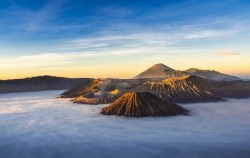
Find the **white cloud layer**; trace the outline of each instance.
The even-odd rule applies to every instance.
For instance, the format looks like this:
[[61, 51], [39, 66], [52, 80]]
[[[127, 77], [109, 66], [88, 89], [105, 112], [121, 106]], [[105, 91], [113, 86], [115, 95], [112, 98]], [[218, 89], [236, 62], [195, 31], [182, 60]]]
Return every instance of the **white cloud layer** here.
[[46, 92], [17, 93], [0, 95], [0, 153], [0, 157], [9, 158], [17, 158], [21, 157], [30, 158], [51, 158], [55, 157], [70, 158], [77, 158], [81, 157], [96, 158], [108, 157], [113, 158], [125, 158], [129, 157], [134, 158], [140, 157], [149, 158], [156, 157], [163, 158], [167, 157], [176, 158], [192, 158], [196, 157], [209, 158], [235, 157], [244, 158], [248, 158], [250, 153], [250, 114], [249, 99], [232, 99], [227, 102], [186, 104], [187, 105], [181, 105], [191, 111], [191, 115], [189, 116], [134, 118], [130, 118], [111, 116], [104, 116], [99, 113], [101, 109], [104, 105], [91, 105], [74, 104], [67, 99], [59, 99], [55, 98], [63, 91], [50, 91]]

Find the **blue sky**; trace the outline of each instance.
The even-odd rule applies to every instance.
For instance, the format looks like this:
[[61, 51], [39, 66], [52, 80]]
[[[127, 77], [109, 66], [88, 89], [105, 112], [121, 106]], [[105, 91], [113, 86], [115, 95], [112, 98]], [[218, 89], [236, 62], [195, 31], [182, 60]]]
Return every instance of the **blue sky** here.
[[153, 64], [161, 62], [171, 67], [182, 70], [192, 67], [207, 69], [214, 69], [227, 73], [243, 76], [250, 76], [249, 52], [250, 32], [249, 26], [250, 22], [250, 1], [244, 0], [207, 1], [197, 0], [156, 0], [152, 1], [140, 0], [72, 0], [0, 0], [0, 71], [4, 73], [0, 78], [17, 78], [44, 74], [75, 77], [118, 77], [129, 78]]

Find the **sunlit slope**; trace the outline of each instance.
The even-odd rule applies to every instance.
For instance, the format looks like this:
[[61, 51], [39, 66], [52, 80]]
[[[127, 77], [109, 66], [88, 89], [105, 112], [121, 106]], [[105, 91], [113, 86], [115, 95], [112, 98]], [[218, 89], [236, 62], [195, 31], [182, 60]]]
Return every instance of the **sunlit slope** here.
[[95, 79], [91, 80], [87, 81], [89, 82], [85, 82], [80, 85], [76, 87], [74, 87], [74, 88], [64, 92], [61, 96], [62, 97], [68, 98], [72, 98], [77, 97], [81, 95], [86, 95], [86, 96], [90, 95], [90, 96], [99, 90], [99, 88], [102, 84], [104, 82], [100, 79]]
[[100, 104], [104, 104], [113, 102], [116, 98], [115, 96], [105, 97], [99, 97], [89, 98], [82, 96], [78, 96], [80, 97], [76, 97], [73, 101], [75, 103], [89, 104], [93, 105]]

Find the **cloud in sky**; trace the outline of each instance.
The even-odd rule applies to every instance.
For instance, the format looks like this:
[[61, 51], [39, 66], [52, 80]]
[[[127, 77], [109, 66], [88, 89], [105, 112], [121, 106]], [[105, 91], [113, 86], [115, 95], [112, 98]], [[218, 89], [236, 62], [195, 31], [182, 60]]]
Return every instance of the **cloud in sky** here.
[[222, 56], [230, 56], [241, 55], [241, 54], [236, 52], [232, 52], [228, 51], [229, 52], [221, 52], [217, 53], [217, 55]]
[[[199, 63], [198, 61], [214, 57], [216, 52], [223, 52], [223, 50], [234, 50], [237, 52], [247, 52], [249, 49], [249, 37], [246, 35], [250, 33], [249, 25], [250, 21], [245, 18], [250, 16], [248, 10], [249, 3], [239, 2], [235, 0], [222, 2], [214, 1], [145, 1], [139, 0], [128, 3], [122, 0], [114, 1], [79, 0], [77, 4], [68, 0], [55, 1], [37, 0], [36, 3], [16, 0], [11, 3], [6, 1], [0, 1], [1, 8], [0, 13], [1, 22], [0, 23], [0, 59], [1, 65], [0, 70], [5, 72], [16, 67], [19, 69], [30, 67], [37, 68], [48, 68], [55, 69], [58, 67], [75, 67], [75, 68], [87, 66], [93, 67], [97, 65], [113, 67], [112, 63], [116, 63], [133, 64], [140, 63], [140, 65], [147, 63], [176, 61], [177, 62], [171, 62], [178, 66], [184, 59], [189, 65]], [[234, 55], [228, 53], [223, 55]]]

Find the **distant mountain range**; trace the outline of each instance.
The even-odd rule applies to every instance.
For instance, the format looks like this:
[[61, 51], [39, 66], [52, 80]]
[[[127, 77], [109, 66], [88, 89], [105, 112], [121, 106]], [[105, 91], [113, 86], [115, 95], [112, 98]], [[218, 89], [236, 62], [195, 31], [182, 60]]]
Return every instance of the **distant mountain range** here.
[[198, 77], [205, 78], [218, 81], [223, 81], [221, 80], [227, 81], [240, 80], [242, 79], [238, 77], [225, 74], [212, 70], [203, 70], [195, 68], [191, 68], [185, 71], [175, 70], [165, 65], [160, 63], [161, 64], [156, 64], [146, 70], [138, 75], [134, 77], [135, 79], [142, 78], [165, 78], [180, 77], [189, 75], [193, 75]]
[[188, 114], [188, 111], [177, 105], [176, 103], [209, 102], [225, 101], [228, 98], [241, 98], [250, 97], [250, 81], [243, 80], [237, 77], [210, 70], [202, 70], [193, 68], [183, 71], [175, 70], [163, 64], [156, 64], [135, 77], [131, 79], [99, 78], [100, 79], [86, 78], [68, 78], [48, 76], [41, 76], [23, 79], [7, 80], [0, 80], [0, 93], [22, 92], [26, 92], [50, 90], [67, 90], [59, 97], [66, 98], [72, 98], [73, 103], [92, 104], [104, 104], [113, 103], [102, 109], [101, 113], [107, 115], [121, 115], [133, 117], [156, 116], [166, 116], [184, 114]]
[[36, 77], [22, 79], [6, 80], [0, 80], [0, 93], [22, 92], [42, 91], [49, 90], [65, 90], [70, 89], [76, 86], [89, 81], [92, 79], [84, 78], [65, 78], [61, 77], [45, 76], [40, 76]]
[[110, 103], [112, 102], [124, 94], [128, 92], [148, 92], [152, 93], [156, 95], [160, 98], [166, 101], [180, 102], [184, 103], [191, 102], [201, 102], [220, 101], [225, 100], [224, 98], [232, 97], [233, 98], [250, 97], [250, 81], [244, 81], [237, 77], [224, 74], [216, 71], [204, 70], [193, 68], [183, 71], [175, 70], [163, 64], [156, 64], [151, 67], [138, 75], [132, 79], [94, 79], [91, 81], [83, 83], [83, 84], [65, 92], [60, 97], [71, 98], [75, 98], [73, 101], [77, 103], [94, 104]]
[[[75, 98], [75, 102], [95, 104], [112, 102], [116, 98], [120, 96], [126, 92], [135, 91], [141, 92], [145, 91], [157, 94], [160, 98], [171, 99], [177, 101], [193, 101], [218, 100], [218, 99], [222, 93], [228, 95], [223, 95], [223, 97], [232, 96], [230, 97], [236, 96], [240, 97], [245, 95], [248, 90], [248, 86], [247, 85], [243, 91], [244, 85], [249, 82], [244, 81], [237, 77], [224, 74], [216, 71], [204, 70], [193, 68], [183, 71], [175, 70], [163, 64], [156, 64], [132, 79], [113, 79], [109, 78], [105, 79], [81, 78], [68, 78], [48, 76], [41, 76], [23, 79], [5, 80], [0, 80], [0, 93], [25, 92], [51, 90], [63, 90], [70, 89], [63, 94], [62, 97], [66, 97]], [[210, 91], [207, 90], [215, 85], [218, 85]], [[231, 87], [227, 92], [224, 90], [231, 86]], [[237, 95], [233, 93], [237, 91]], [[237, 87], [232, 87], [233, 84]], [[222, 81], [220, 82], [214, 82], [216, 81]], [[221, 89], [218, 87], [224, 87]]]

